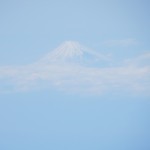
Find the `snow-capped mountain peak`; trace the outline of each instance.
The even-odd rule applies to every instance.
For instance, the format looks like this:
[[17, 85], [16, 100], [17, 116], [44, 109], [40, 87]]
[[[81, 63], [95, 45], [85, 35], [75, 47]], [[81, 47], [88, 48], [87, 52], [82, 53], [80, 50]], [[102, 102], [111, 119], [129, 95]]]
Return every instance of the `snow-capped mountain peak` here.
[[49, 57], [50, 55], [54, 60], [55, 58], [62, 59], [70, 58], [74, 57], [83, 55], [83, 49], [84, 49], [78, 42], [72, 41], [66, 41], [53, 51], [49, 53]]
[[55, 49], [47, 54], [47, 55], [40, 60], [40, 63], [47, 63], [45, 64], [54, 63], [67, 63], [82, 64], [86, 64], [90, 62], [93, 62], [101, 60], [105, 61], [109, 59], [105, 56], [97, 52], [86, 47], [82, 45], [78, 42], [74, 41], [67, 41], [63, 43]]

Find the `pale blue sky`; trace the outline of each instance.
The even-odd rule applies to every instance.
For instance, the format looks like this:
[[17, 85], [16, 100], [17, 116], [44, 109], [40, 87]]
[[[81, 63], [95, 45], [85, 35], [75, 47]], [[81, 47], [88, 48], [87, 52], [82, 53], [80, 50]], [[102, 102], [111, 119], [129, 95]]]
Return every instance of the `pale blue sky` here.
[[[112, 51], [121, 54], [123, 53], [128, 54], [137, 53], [137, 51], [145, 51], [149, 50], [149, 41], [150, 35], [148, 30], [150, 25], [149, 16], [149, 8], [150, 2], [147, 0], [130, 1], [110, 0], [101, 1], [99, 0], [77, 1], [66, 0], [60, 1], [54, 0], [56, 1], [36, 1], [32, 0], [28, 1], [9, 1], [5, 0], [0, 2], [0, 16], [1, 20], [0, 29], [0, 50], [0, 64], [15, 64], [19, 63], [26, 64], [28, 61], [29, 63], [39, 58], [50, 50], [54, 48], [59, 44], [64, 41], [69, 40], [75, 40], [80, 42], [92, 48], [99, 50], [108, 51]], [[137, 47], [133, 48], [109, 48], [105, 48], [101, 46], [101, 42], [108, 40], [115, 40], [126, 39], [131, 38], [136, 39], [140, 43]]]
[[[123, 64], [129, 63], [129, 66], [133, 64], [135, 70], [128, 70], [130, 75], [128, 81], [132, 82], [135, 78], [138, 84], [143, 86], [143, 90], [129, 90], [125, 83], [122, 83], [121, 75], [117, 75], [115, 79], [111, 80], [116, 82], [117, 77], [121, 89], [114, 93], [113, 86], [109, 88], [110, 83], [104, 82], [106, 86], [106, 92], [98, 91], [103, 94], [83, 92], [76, 92], [71, 92], [64, 90], [60, 91], [52, 86], [36, 90], [32, 89], [25, 92], [21, 91], [14, 92], [10, 91], [6, 93], [1, 91], [9, 89], [12, 86], [16, 86], [15, 82], [20, 83], [20, 79], [26, 80], [24, 76], [21, 79], [17, 76], [13, 78], [12, 85], [9, 85], [10, 81], [8, 77], [3, 81], [3, 69], [0, 68], [0, 148], [2, 150], [82, 150], [150, 150], [150, 108], [150, 98], [149, 94], [150, 86], [149, 56], [150, 48], [149, 44], [150, 34], [150, 19], [149, 0], [73, 0], [41, 0], [28, 0], [24, 1], [10, 0], [0, 0], [0, 66], [20, 66], [34, 63], [65, 41], [70, 40], [76, 41], [105, 55], [109, 55], [113, 58], [112, 67], [121, 66], [118, 74], [126, 69]], [[93, 87], [96, 82], [101, 80], [96, 79], [92, 85]], [[140, 88], [136, 84], [134, 88]], [[112, 75], [115, 75], [112, 70]], [[134, 71], [138, 73], [133, 74]]]

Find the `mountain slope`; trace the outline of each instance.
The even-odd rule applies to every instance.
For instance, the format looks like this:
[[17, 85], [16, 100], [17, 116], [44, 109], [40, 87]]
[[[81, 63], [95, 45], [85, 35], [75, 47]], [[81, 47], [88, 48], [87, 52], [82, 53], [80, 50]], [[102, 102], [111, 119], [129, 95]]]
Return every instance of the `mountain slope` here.
[[97, 63], [108, 62], [109, 60], [109, 58], [108, 57], [101, 54], [84, 46], [77, 42], [73, 41], [67, 41], [63, 43], [58, 47], [52, 51], [50, 52], [39, 61], [39, 63], [44, 64], [49, 64], [54, 63], [58, 64], [58, 63], [62, 64], [67, 63], [85, 65], [95, 64]]

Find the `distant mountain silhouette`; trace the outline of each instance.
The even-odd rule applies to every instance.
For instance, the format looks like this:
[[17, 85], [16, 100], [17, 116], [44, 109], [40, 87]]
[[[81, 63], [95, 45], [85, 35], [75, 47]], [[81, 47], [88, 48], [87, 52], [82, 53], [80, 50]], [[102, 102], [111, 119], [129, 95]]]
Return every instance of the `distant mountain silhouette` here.
[[84, 65], [96, 65], [96, 63], [105, 62], [105, 63], [109, 61], [109, 59], [108, 57], [97, 52], [86, 47], [82, 45], [78, 42], [74, 41], [67, 41], [63, 43], [58, 47], [50, 52], [41, 59], [40, 59], [38, 63], [43, 64], [49, 64], [53, 63], [60, 64], [69, 64]]

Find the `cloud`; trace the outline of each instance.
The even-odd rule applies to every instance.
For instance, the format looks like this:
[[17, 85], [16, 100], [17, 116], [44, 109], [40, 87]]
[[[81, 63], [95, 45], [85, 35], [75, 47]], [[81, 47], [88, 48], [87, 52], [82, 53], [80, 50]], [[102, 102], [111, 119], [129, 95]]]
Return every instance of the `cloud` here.
[[142, 67], [146, 66], [150, 66], [150, 52], [145, 52], [147, 53], [141, 54], [142, 55], [135, 57], [137, 58], [127, 59], [126, 62], [128, 64], [132, 64], [132, 66], [142, 66], [140, 67], [144, 66]]
[[1, 70], [1, 79], [6, 81], [10, 83], [12, 90], [19, 91], [25, 91], [44, 88], [51, 88], [51, 87], [67, 91], [84, 92], [90, 92], [103, 93], [111, 91], [111, 90], [116, 91], [121, 89], [125, 90], [135, 90], [133, 91], [141, 90], [145, 90], [150, 89], [150, 67], [137, 67], [129, 65], [127, 66], [114, 67], [96, 68], [90, 68], [81, 66], [63, 65], [46, 65], [36, 66], [32, 65], [30, 66], [26, 66], [19, 68], [9, 68]]
[[[10, 91], [25, 91], [45, 89], [49, 89], [54, 88], [58, 90], [62, 90], [66, 92], [89, 93], [94, 93], [101, 94], [105, 93], [125, 91], [140, 92], [146, 92], [150, 90], [150, 65], [148, 62], [150, 57], [150, 53], [142, 54], [142, 55], [132, 59], [124, 61], [127, 63], [123, 63], [117, 62], [121, 65], [117, 66], [111, 66], [107, 65], [103, 66], [88, 66], [81, 63], [72, 62], [68, 61], [62, 62], [58, 60], [58, 62], [54, 61], [48, 60], [48, 62], [42, 62], [41, 60], [32, 64], [25, 66], [19, 66], [13, 67], [9, 66], [5, 67], [0, 67], [0, 84], [1, 82], [0, 90], [1, 92]], [[145, 60], [146, 64], [142, 64]], [[100, 63], [101, 65], [101, 60]]]
[[129, 46], [136, 45], [138, 44], [137, 40], [132, 38], [127, 38], [129, 39], [114, 40], [108, 40], [103, 42], [102, 44], [106, 45], [107, 46], [121, 46], [125, 47]]

